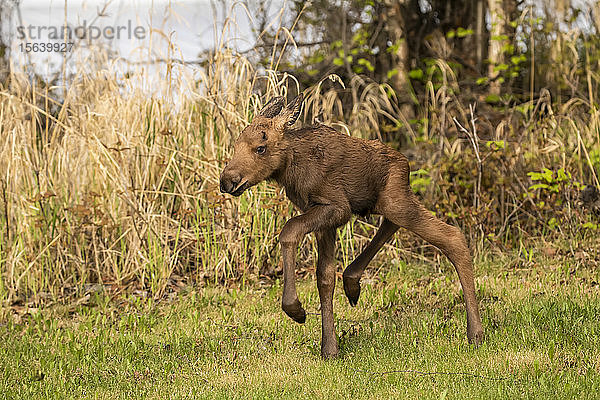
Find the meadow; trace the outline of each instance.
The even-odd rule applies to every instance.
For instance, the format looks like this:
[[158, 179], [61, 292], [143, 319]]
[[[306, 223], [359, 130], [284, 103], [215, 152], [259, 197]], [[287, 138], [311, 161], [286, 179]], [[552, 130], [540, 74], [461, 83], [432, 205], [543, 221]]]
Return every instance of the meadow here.
[[537, 263], [521, 264], [516, 256], [493, 256], [477, 259], [477, 276], [486, 340], [477, 348], [466, 344], [464, 310], [453, 268], [445, 262], [439, 269], [431, 264], [394, 262], [386, 267], [386, 273], [367, 281], [360, 302], [354, 309], [348, 305], [339, 280], [335, 298], [336, 328], [340, 341], [340, 357], [332, 361], [320, 360], [320, 320], [316, 287], [313, 279], [301, 281], [299, 293], [309, 313], [305, 326], [296, 324], [279, 309], [281, 286], [279, 281], [262, 285], [185, 289], [168, 302], [130, 296], [116, 302], [104, 292], [96, 292], [87, 303], [41, 310], [30, 308], [1, 328], [0, 391], [5, 398], [228, 398], [402, 398], [413, 399], [512, 398], [595, 399], [600, 388], [600, 278], [597, 266], [581, 265], [566, 256], [551, 258], [536, 252]]

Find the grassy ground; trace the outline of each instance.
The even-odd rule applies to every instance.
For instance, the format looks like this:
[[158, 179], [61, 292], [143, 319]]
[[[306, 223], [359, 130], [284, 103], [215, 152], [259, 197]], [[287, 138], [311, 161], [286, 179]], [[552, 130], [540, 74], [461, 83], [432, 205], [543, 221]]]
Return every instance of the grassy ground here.
[[211, 288], [183, 290], [174, 302], [158, 304], [132, 296], [119, 306], [100, 295], [92, 299], [93, 305], [80, 306], [74, 311], [57, 307], [42, 311], [33, 310], [18, 321], [14, 319], [0, 327], [0, 398], [51, 398], [82, 397], [105, 398], [375, 398], [598, 398], [600, 390], [600, 273], [597, 267], [568, 257], [553, 261], [537, 253], [531, 258], [539, 262], [522, 264], [508, 257], [489, 257], [478, 260], [478, 284], [486, 341], [477, 349], [466, 344], [465, 316], [455, 273], [448, 265], [390, 263], [379, 280], [366, 280], [358, 307], [349, 307], [339, 281], [335, 301], [338, 336], [342, 345], [340, 359], [326, 362], [319, 358], [320, 331], [317, 294], [314, 279], [300, 281], [300, 296], [310, 313], [305, 325], [295, 324], [279, 310], [280, 283], [230, 290]]

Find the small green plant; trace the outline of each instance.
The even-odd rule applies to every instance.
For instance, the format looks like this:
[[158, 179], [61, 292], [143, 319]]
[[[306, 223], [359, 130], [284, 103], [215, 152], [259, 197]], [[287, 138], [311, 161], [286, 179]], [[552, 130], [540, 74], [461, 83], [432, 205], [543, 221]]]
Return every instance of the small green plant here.
[[410, 172], [411, 180], [411, 184], [412, 190], [416, 193], [424, 193], [431, 183], [431, 178], [428, 171], [424, 169], [420, 169], [418, 170]]
[[530, 172], [527, 174], [531, 179], [533, 181], [537, 182], [529, 187], [529, 191], [540, 189], [554, 193], [558, 193], [561, 186], [571, 181], [572, 177], [570, 172], [566, 171], [562, 168], [559, 169], [555, 172], [545, 167], [541, 172]]

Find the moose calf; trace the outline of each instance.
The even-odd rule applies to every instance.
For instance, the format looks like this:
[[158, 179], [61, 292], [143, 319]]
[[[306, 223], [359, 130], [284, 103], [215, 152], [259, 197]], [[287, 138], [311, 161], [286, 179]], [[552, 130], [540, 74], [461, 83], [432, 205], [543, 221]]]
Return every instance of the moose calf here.
[[292, 128], [303, 108], [303, 95], [299, 96], [285, 108], [283, 97], [274, 97], [242, 132], [235, 144], [233, 157], [221, 173], [220, 190], [238, 197], [247, 189], [264, 180], [273, 180], [285, 188], [287, 197], [303, 213], [288, 220], [280, 234], [284, 281], [282, 308], [288, 316], [298, 323], [305, 323], [306, 314], [298, 298], [295, 283], [295, 257], [299, 243], [306, 234], [314, 232], [318, 243], [317, 282], [321, 305], [322, 325], [321, 355], [326, 359], [338, 355], [338, 345], [334, 330], [333, 309], [332, 302], [336, 277], [334, 261], [336, 229], [348, 222], [352, 215], [380, 214], [385, 219], [373, 239], [343, 273], [344, 291], [351, 305], [356, 306], [360, 292], [360, 278], [369, 262], [392, 235], [401, 227], [408, 229], [438, 248], [447, 256], [456, 268], [463, 291], [467, 317], [467, 336], [470, 343], [480, 344], [483, 334], [475, 293], [471, 255], [464, 236], [458, 228], [445, 224], [425, 209], [413, 193], [409, 184], [409, 163], [405, 156], [376, 140], [365, 140], [345, 135], [327, 126]]

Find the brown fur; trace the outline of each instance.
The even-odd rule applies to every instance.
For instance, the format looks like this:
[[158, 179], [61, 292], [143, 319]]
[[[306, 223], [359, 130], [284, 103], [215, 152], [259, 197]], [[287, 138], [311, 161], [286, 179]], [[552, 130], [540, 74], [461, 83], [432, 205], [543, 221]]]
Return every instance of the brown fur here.
[[328, 358], [338, 355], [338, 346], [334, 331], [332, 300], [335, 281], [334, 255], [336, 228], [347, 223], [352, 214], [366, 215], [372, 213], [385, 216], [382, 225], [372, 241], [343, 273], [344, 290], [352, 306], [356, 305], [360, 292], [360, 278], [369, 262], [399, 227], [409, 229], [441, 250], [456, 267], [463, 290], [467, 313], [467, 335], [470, 342], [477, 344], [481, 342], [483, 334], [475, 293], [471, 255], [464, 237], [458, 228], [448, 225], [431, 215], [419, 202], [409, 186], [409, 165], [405, 156], [375, 140], [363, 140], [342, 134], [329, 127], [321, 125], [296, 129], [291, 128], [302, 110], [302, 96], [300, 96], [284, 109], [282, 98], [274, 98], [242, 133], [235, 144], [234, 156], [221, 175], [221, 190], [238, 196], [246, 189], [264, 180], [273, 180], [286, 189], [287, 198], [304, 213], [290, 219], [283, 228], [280, 235], [282, 250], [284, 281], [282, 308], [295, 321], [303, 323], [306, 315], [296, 294], [295, 279], [295, 257], [297, 248], [304, 235], [315, 232], [318, 244], [317, 281], [321, 301], [322, 323], [322, 356]]

